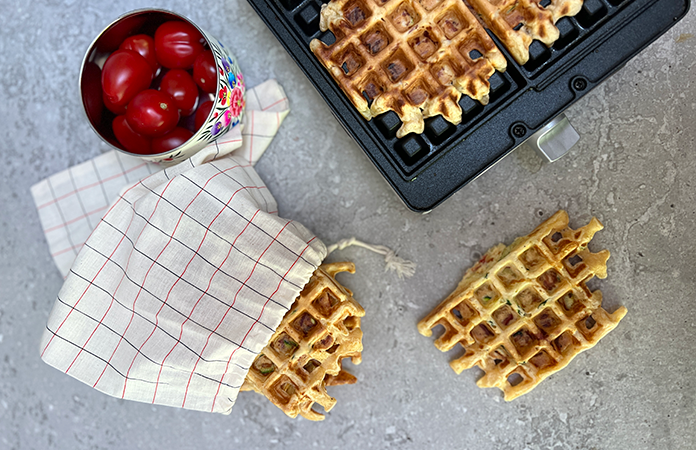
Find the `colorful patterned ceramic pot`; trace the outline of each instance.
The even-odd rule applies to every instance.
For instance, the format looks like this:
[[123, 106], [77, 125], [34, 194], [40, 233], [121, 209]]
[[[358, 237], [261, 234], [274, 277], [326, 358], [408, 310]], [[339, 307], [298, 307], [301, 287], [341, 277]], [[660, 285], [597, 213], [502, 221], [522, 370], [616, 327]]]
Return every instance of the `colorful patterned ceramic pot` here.
[[[165, 10], [144, 9], [130, 12], [117, 19], [103, 30], [91, 44], [82, 62], [80, 81], [80, 88], [84, 109], [90, 124], [97, 135], [114, 148], [126, 154], [154, 162], [174, 163], [179, 162], [191, 156], [206, 145], [239, 123], [243, 115], [245, 100], [245, 83], [236, 59], [223, 44], [184, 16]], [[205, 40], [206, 47], [212, 51], [217, 65], [217, 87], [214, 94], [200, 94], [198, 104], [208, 100], [214, 101], [213, 106], [204, 124], [196, 131], [190, 139], [180, 146], [164, 153], [154, 154], [139, 154], [128, 152], [115, 138], [111, 125], [115, 115], [103, 106], [101, 87], [101, 68], [109, 55], [116, 50], [125, 38], [137, 34], [147, 34], [152, 36], [159, 25], [172, 19], [187, 22], [197, 28]], [[193, 121], [193, 115], [188, 120]]]

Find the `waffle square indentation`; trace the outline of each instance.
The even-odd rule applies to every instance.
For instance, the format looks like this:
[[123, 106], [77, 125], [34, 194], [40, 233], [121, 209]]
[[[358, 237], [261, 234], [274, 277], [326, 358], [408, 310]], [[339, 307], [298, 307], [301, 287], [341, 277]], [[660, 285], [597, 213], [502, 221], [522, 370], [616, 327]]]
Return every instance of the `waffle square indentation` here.
[[319, 30], [320, 10], [318, 6], [314, 3], [310, 3], [300, 10], [295, 16], [295, 21], [308, 36], [312, 36]]

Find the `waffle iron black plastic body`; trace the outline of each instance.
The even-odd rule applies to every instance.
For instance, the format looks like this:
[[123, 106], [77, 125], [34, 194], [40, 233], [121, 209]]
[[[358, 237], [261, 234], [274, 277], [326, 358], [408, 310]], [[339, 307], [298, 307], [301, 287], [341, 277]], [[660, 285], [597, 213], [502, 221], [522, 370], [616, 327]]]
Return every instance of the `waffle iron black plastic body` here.
[[551, 49], [535, 40], [530, 48], [530, 61], [524, 65], [518, 65], [495, 36], [489, 33], [509, 62], [505, 73], [496, 72], [491, 78], [490, 102], [485, 107], [463, 95], [460, 102], [463, 112], [462, 123], [455, 126], [438, 116], [426, 120], [425, 131], [422, 135], [410, 134], [398, 140], [394, 134], [401, 124], [397, 115], [390, 111], [368, 122], [360, 115], [327, 71], [309, 49], [310, 40], [318, 38], [329, 44], [335, 40], [330, 32], [322, 33], [319, 29], [319, 14], [322, 0], [248, 0], [253, 7], [316, 87], [346, 131], [354, 138], [408, 207], [415, 211], [429, 211], [486, 170], [626, 63], [630, 59], [674, 25], [689, 10], [690, 0], [586, 0], [580, 13], [572, 18], [563, 18], [557, 24], [561, 36]]

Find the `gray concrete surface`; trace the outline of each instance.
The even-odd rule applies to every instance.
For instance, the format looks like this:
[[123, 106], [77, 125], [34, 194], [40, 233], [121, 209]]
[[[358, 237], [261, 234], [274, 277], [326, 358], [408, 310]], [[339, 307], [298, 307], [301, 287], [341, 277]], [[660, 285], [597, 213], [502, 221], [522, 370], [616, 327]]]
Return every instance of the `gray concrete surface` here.
[[[341, 278], [365, 307], [363, 364], [349, 368], [360, 378], [357, 385], [332, 389], [339, 402], [322, 424], [290, 419], [259, 395], [243, 392], [229, 417], [122, 401], [104, 395], [45, 365], [39, 358], [38, 341], [62, 279], [51, 261], [29, 192], [31, 185], [47, 176], [106, 151], [83, 118], [75, 84], [83, 52], [102, 27], [123, 12], [146, 5], [137, 1], [32, 0], [20, 2], [0, 0], [0, 223], [0, 449], [23, 449], [356, 448], [579, 449], [696, 449], [695, 268], [693, 261], [696, 220], [696, 16], [694, 12], [566, 113], [582, 137], [577, 146], [562, 160], [548, 165], [527, 149], [518, 150], [427, 216], [409, 212], [335, 120], [317, 93], [245, 0], [154, 2], [188, 16], [233, 47], [250, 86], [275, 76], [288, 92], [293, 110], [257, 168], [279, 201], [281, 215], [302, 222], [327, 243], [352, 236], [398, 248], [401, 255], [419, 263], [416, 276], [403, 282], [383, 272], [380, 257], [352, 248], [330, 258], [355, 260], [359, 272]], [[530, 394], [506, 404], [498, 390], [476, 388], [476, 369], [457, 375], [448, 367], [449, 355], [436, 351], [431, 340], [418, 335], [415, 324], [455, 287], [464, 270], [489, 246], [528, 232], [558, 209], [568, 209], [572, 225], [581, 226], [594, 214], [605, 224], [590, 248], [611, 250], [608, 279], [599, 282], [609, 311], [623, 304], [630, 310], [625, 320], [594, 349], [584, 353]]]

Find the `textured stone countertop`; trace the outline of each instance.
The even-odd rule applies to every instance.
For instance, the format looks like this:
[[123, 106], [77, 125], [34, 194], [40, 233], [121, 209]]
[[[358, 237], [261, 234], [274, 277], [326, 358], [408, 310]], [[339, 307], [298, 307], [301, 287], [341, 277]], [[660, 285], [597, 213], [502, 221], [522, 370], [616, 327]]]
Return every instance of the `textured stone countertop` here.
[[[259, 394], [242, 393], [229, 417], [118, 400], [100, 393], [41, 362], [37, 345], [62, 280], [49, 255], [29, 189], [33, 184], [54, 173], [107, 151], [84, 120], [76, 82], [84, 51], [97, 33], [121, 13], [147, 5], [134, 1], [89, 2], [82, 0], [0, 0], [0, 146], [3, 162], [0, 174], [0, 449], [53, 449], [327, 448], [610, 449], [696, 449], [696, 358], [693, 351], [696, 332], [696, 270], [693, 261], [696, 227], [696, 13], [692, 12], [661, 38], [566, 112], [582, 139], [558, 163], [545, 163], [531, 150], [520, 148], [426, 216], [408, 211], [360, 149], [343, 130], [317, 92], [245, 0], [154, 2], [186, 15], [233, 48], [250, 87], [272, 77], [278, 79], [289, 95], [292, 111], [257, 168], [280, 204], [280, 215], [301, 222], [328, 243], [352, 236], [392, 247], [419, 265], [415, 277], [402, 281], [384, 270], [381, 257], [354, 247], [328, 259], [348, 259], [357, 263], [357, 274], [338, 276], [365, 308], [363, 364], [348, 367], [360, 380], [356, 385], [331, 389], [339, 402], [322, 423], [290, 419]], [[489, 247], [527, 233], [560, 208], [569, 211], [572, 226], [582, 226], [594, 215], [605, 225], [589, 248], [611, 250], [607, 279], [597, 281], [609, 312], [624, 304], [629, 315], [593, 349], [579, 355], [564, 369], [521, 398], [507, 404], [498, 389], [480, 389], [474, 384], [479, 374], [474, 368], [457, 375], [447, 365], [452, 356], [435, 350], [432, 339], [417, 334], [416, 323], [453, 290], [465, 270]]]

